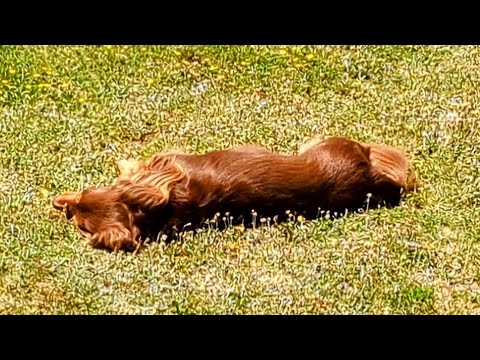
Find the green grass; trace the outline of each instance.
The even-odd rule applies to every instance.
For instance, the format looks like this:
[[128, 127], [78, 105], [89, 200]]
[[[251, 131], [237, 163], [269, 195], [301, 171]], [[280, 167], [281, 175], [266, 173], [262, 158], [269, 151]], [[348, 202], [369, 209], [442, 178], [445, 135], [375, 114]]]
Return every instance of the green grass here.
[[[480, 313], [480, 136], [479, 115], [480, 47], [436, 46], [261, 47], [257, 46], [151, 47], [1, 46], [0, 59], [0, 314], [166, 314], [264, 314], [269, 313], [372, 314], [419, 314]], [[197, 153], [255, 142], [279, 152], [294, 153], [302, 142], [314, 136], [346, 135], [362, 141], [385, 143], [403, 148], [413, 160], [423, 184], [421, 191], [409, 197], [396, 209], [377, 209], [333, 221], [291, 223], [244, 232], [207, 230], [194, 238], [189, 234], [173, 245], [151, 244], [138, 254], [112, 253], [92, 249], [73, 226], [51, 208], [51, 198], [61, 192], [112, 183], [116, 175], [114, 160], [127, 157], [145, 157], [173, 147]]]

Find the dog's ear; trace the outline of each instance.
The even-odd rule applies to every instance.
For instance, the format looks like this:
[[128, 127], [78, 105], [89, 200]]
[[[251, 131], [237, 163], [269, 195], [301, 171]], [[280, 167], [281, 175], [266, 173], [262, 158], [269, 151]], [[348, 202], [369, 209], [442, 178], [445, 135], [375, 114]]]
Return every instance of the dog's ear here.
[[171, 191], [174, 185], [184, 179], [186, 175], [183, 167], [176, 162], [174, 157], [170, 158], [159, 159], [159, 161], [155, 166], [155, 170], [142, 170], [126, 181], [120, 181], [117, 186], [122, 192], [122, 201], [129, 205], [135, 205], [148, 210], [165, 206], [169, 201]]
[[67, 219], [70, 220], [73, 216], [72, 209], [76, 207], [80, 200], [81, 194], [77, 192], [70, 192], [57, 196], [53, 201], [53, 207], [57, 210], [64, 211]]
[[152, 209], [162, 207], [168, 202], [170, 194], [169, 184], [156, 188], [142, 185], [128, 183], [124, 185], [123, 201], [129, 205], [135, 205], [145, 209], [152, 210]]
[[139, 243], [135, 237], [134, 233], [136, 233], [135, 228], [133, 233], [122, 224], [120, 223], [115, 223], [104, 230], [93, 235], [89, 243], [95, 248], [100, 249], [105, 249], [113, 251], [119, 250], [134, 251], [138, 247]]

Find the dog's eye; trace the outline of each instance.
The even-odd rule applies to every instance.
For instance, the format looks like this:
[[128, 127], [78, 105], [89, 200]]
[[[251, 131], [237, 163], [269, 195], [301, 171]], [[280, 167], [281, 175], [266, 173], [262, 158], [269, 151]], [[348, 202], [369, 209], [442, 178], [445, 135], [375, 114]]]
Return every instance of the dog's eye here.
[[80, 225], [78, 225], [78, 228], [83, 232], [90, 233], [84, 226]]
[[64, 209], [65, 215], [67, 219], [67, 220], [71, 220], [73, 216], [73, 213], [70, 206], [66, 206]]

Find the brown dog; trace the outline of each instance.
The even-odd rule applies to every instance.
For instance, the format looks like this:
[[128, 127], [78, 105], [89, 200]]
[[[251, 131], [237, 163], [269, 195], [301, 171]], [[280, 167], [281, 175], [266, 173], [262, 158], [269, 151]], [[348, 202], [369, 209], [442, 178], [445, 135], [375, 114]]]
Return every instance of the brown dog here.
[[284, 214], [288, 210], [312, 219], [317, 215], [319, 209], [342, 213], [347, 209], [355, 211], [364, 206], [368, 195], [370, 207], [380, 204], [395, 206], [400, 202], [402, 190], [411, 191], [416, 183], [407, 159], [401, 151], [387, 146], [361, 144], [343, 137], [335, 137], [324, 140], [317, 140], [301, 147], [299, 154], [290, 156], [275, 154], [260, 146], [246, 146], [229, 150], [215, 151], [202, 155], [189, 155], [181, 153], [160, 154], [147, 161], [126, 161], [119, 163], [120, 176], [116, 184], [110, 187], [86, 190], [81, 193], [66, 193], [55, 198], [53, 204], [56, 209], [64, 211], [68, 220], [73, 218], [77, 226], [90, 237], [92, 245], [99, 248], [132, 250], [137, 247], [140, 239], [154, 238], [159, 234], [173, 235], [189, 224], [190, 228], [198, 227], [207, 219], [213, 218], [217, 214], [230, 213], [234, 222], [242, 220], [249, 222], [254, 209], [258, 216], [269, 217]]

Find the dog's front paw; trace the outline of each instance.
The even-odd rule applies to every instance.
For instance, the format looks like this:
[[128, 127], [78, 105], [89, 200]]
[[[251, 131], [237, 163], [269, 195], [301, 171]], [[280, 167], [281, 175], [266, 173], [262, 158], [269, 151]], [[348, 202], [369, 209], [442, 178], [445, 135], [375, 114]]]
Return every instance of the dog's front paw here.
[[141, 161], [130, 159], [123, 159], [116, 162], [117, 167], [119, 171], [119, 175], [116, 181], [120, 181], [129, 180], [136, 174], [141, 171], [144, 167], [144, 163]]

